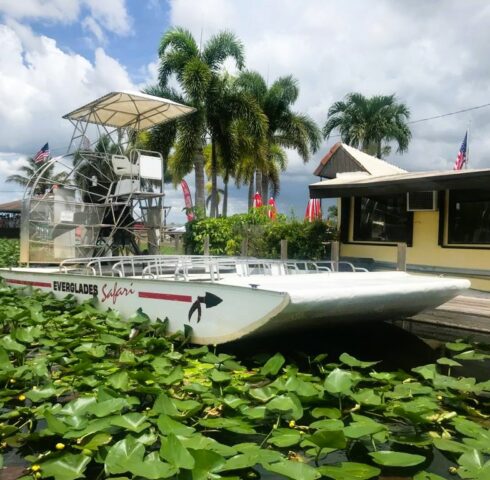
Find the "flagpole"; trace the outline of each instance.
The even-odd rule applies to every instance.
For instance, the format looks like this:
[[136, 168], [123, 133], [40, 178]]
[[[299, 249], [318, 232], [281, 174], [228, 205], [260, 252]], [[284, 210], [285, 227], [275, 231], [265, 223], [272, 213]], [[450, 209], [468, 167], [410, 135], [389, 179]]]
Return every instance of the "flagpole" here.
[[470, 138], [470, 134], [471, 118], [468, 123], [467, 132], [467, 149], [466, 156], [465, 169], [467, 169], [469, 160], [469, 156], [470, 148], [469, 149], [470, 141], [469, 143]]

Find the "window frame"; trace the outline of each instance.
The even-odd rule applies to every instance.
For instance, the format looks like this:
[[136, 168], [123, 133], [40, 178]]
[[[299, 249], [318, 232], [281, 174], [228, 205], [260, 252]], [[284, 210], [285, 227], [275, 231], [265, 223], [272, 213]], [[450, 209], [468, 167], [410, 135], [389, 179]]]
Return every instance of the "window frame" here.
[[466, 192], [472, 194], [479, 192], [487, 193], [488, 197], [488, 202], [490, 202], [490, 191], [480, 189], [476, 190], [465, 189], [457, 190], [448, 190], [445, 192], [444, 211], [444, 226], [443, 237], [444, 239], [442, 247], [447, 248], [472, 249], [490, 249], [490, 241], [487, 243], [467, 242], [469, 243], [454, 242], [450, 242], [450, 227], [453, 223], [454, 219], [451, 216], [453, 209], [455, 193]]
[[[406, 193], [397, 194], [364, 196], [357, 196], [352, 198], [351, 205], [351, 211], [350, 234], [349, 243], [382, 246], [394, 246], [400, 243], [406, 243], [410, 248], [413, 244], [413, 235], [414, 217], [413, 212], [407, 212]], [[365, 198], [378, 198], [380, 197], [400, 197], [404, 206], [404, 211], [408, 218], [407, 230], [405, 239], [395, 240], [383, 240], [371, 239], [363, 240], [356, 238], [356, 231], [359, 227], [359, 222], [357, 222], [360, 212], [360, 202]]]

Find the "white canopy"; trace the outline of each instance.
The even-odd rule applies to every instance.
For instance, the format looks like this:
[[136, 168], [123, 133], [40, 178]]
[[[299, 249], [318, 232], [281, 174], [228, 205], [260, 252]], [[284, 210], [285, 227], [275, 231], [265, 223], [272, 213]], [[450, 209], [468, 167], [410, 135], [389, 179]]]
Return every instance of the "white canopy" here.
[[110, 126], [117, 128], [124, 128], [129, 127], [138, 130], [148, 129], [156, 125], [170, 121], [194, 112], [194, 108], [166, 99], [137, 92], [122, 91], [118, 92], [112, 92], [63, 116], [66, 119]]

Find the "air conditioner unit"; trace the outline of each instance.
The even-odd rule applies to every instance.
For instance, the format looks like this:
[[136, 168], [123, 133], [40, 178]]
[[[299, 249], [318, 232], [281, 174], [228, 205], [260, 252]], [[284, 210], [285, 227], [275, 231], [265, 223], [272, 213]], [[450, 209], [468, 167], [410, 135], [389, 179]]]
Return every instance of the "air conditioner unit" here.
[[421, 191], [419, 192], [411, 192], [407, 193], [407, 211], [433, 211], [437, 210], [437, 191]]

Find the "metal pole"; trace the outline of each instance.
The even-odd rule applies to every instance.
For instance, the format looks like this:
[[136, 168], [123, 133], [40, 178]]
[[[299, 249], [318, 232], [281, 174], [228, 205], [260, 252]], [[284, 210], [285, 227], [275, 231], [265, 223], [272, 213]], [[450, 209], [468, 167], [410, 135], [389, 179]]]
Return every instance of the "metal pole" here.
[[280, 256], [281, 260], [287, 260], [288, 258], [288, 243], [287, 239], [281, 239], [280, 242]]
[[241, 243], [241, 256], [242, 256], [246, 257], [248, 254], [248, 237], [244, 237]]
[[209, 256], [210, 254], [210, 240], [209, 235], [205, 235], [204, 238], [203, 253], [205, 256]]
[[407, 244], [405, 243], [398, 243], [397, 246], [397, 271], [406, 271], [406, 267], [407, 263], [406, 264]]
[[333, 271], [338, 271], [339, 269], [340, 245], [339, 247], [339, 241], [332, 241], [331, 244], [331, 259]]

